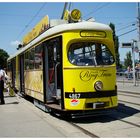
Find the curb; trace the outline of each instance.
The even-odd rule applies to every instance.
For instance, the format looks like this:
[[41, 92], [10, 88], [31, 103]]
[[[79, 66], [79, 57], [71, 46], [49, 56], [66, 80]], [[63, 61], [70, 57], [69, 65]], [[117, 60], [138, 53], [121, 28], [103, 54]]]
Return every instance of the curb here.
[[129, 93], [140, 94], [140, 92], [131, 91], [123, 90], [116, 90], [119, 92], [125, 92]]

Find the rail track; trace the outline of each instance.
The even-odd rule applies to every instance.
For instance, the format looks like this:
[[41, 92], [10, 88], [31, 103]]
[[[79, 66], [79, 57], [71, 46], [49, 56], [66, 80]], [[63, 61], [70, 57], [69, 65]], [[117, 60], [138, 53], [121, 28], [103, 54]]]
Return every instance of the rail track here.
[[[132, 122], [125, 120], [125, 117], [124, 119], [119, 117], [121, 115], [116, 116], [118, 117], [112, 116], [112, 114], [108, 115], [106, 117], [106, 115], [103, 117], [104, 119], [114, 121], [114, 122], [117, 121], [121, 122], [121, 125], [125, 125], [126, 123], [126, 127], [129, 123], [130, 127], [131, 128], [136, 128], [140, 129], [140, 125], [134, 122]], [[80, 120], [78, 124], [77, 124], [74, 122], [69, 122], [69, 124], [77, 128], [85, 134], [91, 137], [92, 138], [98, 138], [103, 137], [99, 135], [94, 132], [90, 131], [92, 130], [84, 127], [82, 127], [84, 126], [80, 124]], [[96, 122], [93, 121], [90, 125], [94, 126], [93, 127], [93, 128], [97, 126], [95, 126]], [[122, 114], [122, 112], [120, 111], [116, 111], [116, 114]], [[87, 117], [87, 119], [89, 119], [92, 117], [90, 115], [90, 118]], [[108, 137], [110, 137], [109, 135]]]
[[[119, 99], [119, 105], [118, 109], [113, 112], [111, 113], [113, 114], [104, 114], [101, 116], [88, 116], [75, 119], [65, 119], [65, 121], [74, 127], [78, 129], [82, 132], [88, 136], [92, 138], [102, 138], [106, 136], [111, 137], [112, 137], [113, 129], [116, 127], [118, 130], [124, 126], [126, 127], [123, 131], [123, 129], [119, 131], [121, 131], [125, 133], [125, 130], [127, 129], [128, 126], [128, 130], [132, 128], [136, 129], [136, 131], [140, 130], [140, 124], [135, 121], [135, 119], [133, 122], [133, 118], [129, 120], [129, 119], [126, 118], [132, 118], [130, 117], [135, 115], [135, 114], [140, 112], [140, 110], [139, 109], [133, 110], [133, 105], [137, 105], [138, 107], [135, 108], [139, 108], [140, 104], [135, 102], [127, 101], [122, 100], [124, 99]], [[120, 97], [122, 96], [126, 98], [126, 96], [129, 98], [135, 99], [140, 97], [138, 94], [130, 93], [121, 93], [123, 92], [119, 93]], [[130, 131], [131, 136], [135, 137], [135, 136], [133, 131]], [[120, 124], [121, 127], [115, 125], [116, 122]], [[108, 134], [103, 134], [103, 131], [108, 131]], [[127, 134], [123, 134], [122, 132], [122, 136], [121, 137], [125, 136], [125, 138]], [[130, 109], [131, 111], [131, 107], [133, 111], [132, 112], [127, 111]], [[140, 123], [140, 116], [139, 118], [138, 117]], [[99, 133], [100, 129], [102, 131]], [[108, 128], [111, 128], [109, 131]], [[139, 132], [137, 135], [139, 135], [140, 136]], [[98, 131], [95, 129], [99, 129]]]
[[131, 92], [127, 91], [118, 91], [119, 95], [129, 96], [136, 97], [140, 97], [140, 93]]
[[140, 104], [138, 103], [128, 102], [130, 101], [117, 100], [122, 103], [126, 103], [136, 105], [140, 106]]
[[96, 135], [87, 130], [80, 126], [72, 122], [70, 122], [68, 123], [77, 128], [85, 134], [91, 137], [92, 138], [98, 138], [100, 137]]
[[[130, 98], [135, 99], [135, 98], [138, 99], [140, 98], [140, 94], [139, 93], [125, 92], [119, 92], [118, 96], [119, 95], [120, 97], [120, 95], [125, 97], [129, 97], [127, 98], [131, 97]], [[130, 100], [125, 100], [119, 99], [118, 101], [122, 103], [126, 103], [134, 105], [140, 106], [140, 103], [138, 102], [133, 102], [133, 100], [129, 101]]]

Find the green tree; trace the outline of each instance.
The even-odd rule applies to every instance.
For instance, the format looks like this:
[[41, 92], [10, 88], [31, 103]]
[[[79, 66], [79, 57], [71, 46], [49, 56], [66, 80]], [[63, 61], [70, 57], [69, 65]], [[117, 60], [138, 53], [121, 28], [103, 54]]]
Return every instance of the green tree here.
[[7, 59], [9, 56], [7, 52], [2, 49], [0, 49], [0, 68], [3, 68], [7, 66]]
[[109, 25], [111, 28], [113, 32], [113, 38], [115, 49], [116, 62], [116, 66], [118, 67], [122, 66], [120, 64], [120, 60], [119, 47], [119, 40], [117, 35], [116, 37], [115, 29], [115, 25], [112, 23], [109, 24]]
[[126, 53], [126, 58], [124, 60], [124, 65], [126, 69], [128, 66], [132, 67], [132, 59], [131, 52], [130, 51]]

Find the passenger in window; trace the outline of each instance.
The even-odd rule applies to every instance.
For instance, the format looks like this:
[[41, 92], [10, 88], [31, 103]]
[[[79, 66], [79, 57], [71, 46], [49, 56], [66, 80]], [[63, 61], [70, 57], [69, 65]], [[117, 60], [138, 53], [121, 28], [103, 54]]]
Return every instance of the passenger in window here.
[[96, 45], [96, 51], [95, 49], [96, 53], [96, 57], [97, 65], [102, 65], [103, 64], [102, 55], [102, 49], [100, 44], [98, 42]]
[[26, 66], [26, 69], [29, 70], [29, 66]]
[[75, 55], [74, 53], [69, 52], [69, 59], [72, 64], [76, 64], [76, 60]]

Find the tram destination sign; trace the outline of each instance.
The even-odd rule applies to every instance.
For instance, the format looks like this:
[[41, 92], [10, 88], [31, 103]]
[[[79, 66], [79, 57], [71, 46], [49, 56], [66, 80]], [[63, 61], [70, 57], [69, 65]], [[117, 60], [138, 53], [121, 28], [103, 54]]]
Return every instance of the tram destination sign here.
[[122, 46], [120, 47], [125, 48], [132, 48], [132, 44], [133, 46], [132, 42], [127, 42], [129, 43], [122, 43]]

